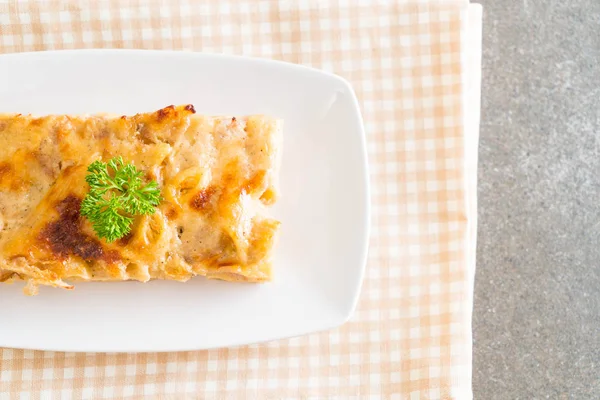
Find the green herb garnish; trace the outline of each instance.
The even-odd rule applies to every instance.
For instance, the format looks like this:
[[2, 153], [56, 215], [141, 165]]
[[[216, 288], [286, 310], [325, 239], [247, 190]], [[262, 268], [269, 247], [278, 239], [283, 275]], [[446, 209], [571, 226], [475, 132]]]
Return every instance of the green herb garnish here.
[[116, 157], [107, 162], [96, 161], [89, 165], [86, 180], [90, 187], [90, 191], [81, 203], [80, 213], [91, 222], [94, 230], [100, 238], [104, 238], [110, 243], [128, 234], [131, 230], [134, 215], [153, 214], [161, 199], [160, 190], [155, 180], [145, 184], [142, 178], [143, 172], [137, 170], [133, 164], [125, 164], [121, 157]]

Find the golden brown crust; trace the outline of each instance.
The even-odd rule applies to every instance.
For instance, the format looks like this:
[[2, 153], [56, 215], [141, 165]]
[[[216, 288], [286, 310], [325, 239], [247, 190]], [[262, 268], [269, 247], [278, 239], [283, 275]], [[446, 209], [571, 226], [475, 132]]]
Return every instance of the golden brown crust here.
[[192, 198], [190, 202], [190, 207], [195, 210], [199, 211], [204, 212], [212, 208], [211, 204], [213, 199], [217, 193], [216, 189], [212, 185], [202, 189], [195, 194]]
[[40, 242], [48, 246], [51, 252], [55, 255], [56, 259], [65, 260], [73, 256], [77, 256], [86, 261], [96, 260], [109, 258], [112, 262], [116, 258], [113, 252], [110, 256], [105, 252], [99, 239], [82, 231], [83, 218], [80, 214], [80, 209], [81, 199], [73, 195], [69, 195], [58, 203], [55, 207], [59, 215], [58, 220], [50, 222], [43, 228], [39, 237]]
[[[72, 289], [64, 280], [134, 280], [167, 279], [184, 281], [195, 275], [235, 281], [260, 282], [269, 280], [271, 253], [279, 223], [262, 215], [263, 206], [271, 204], [277, 197], [277, 164], [281, 125], [279, 121], [260, 116], [224, 118], [197, 116], [192, 105], [166, 107], [155, 112], [132, 116], [104, 117], [49, 116], [38, 118], [20, 115], [0, 115], [0, 147], [6, 150], [0, 156], [0, 282], [23, 279], [28, 282], [26, 292], [34, 295], [39, 284]], [[130, 234], [112, 243], [96, 238], [89, 222], [79, 214], [80, 203], [88, 189], [85, 179], [87, 165], [98, 159], [106, 160], [120, 155], [144, 172], [147, 179], [155, 179], [161, 188], [163, 199], [154, 215], [136, 217]]]

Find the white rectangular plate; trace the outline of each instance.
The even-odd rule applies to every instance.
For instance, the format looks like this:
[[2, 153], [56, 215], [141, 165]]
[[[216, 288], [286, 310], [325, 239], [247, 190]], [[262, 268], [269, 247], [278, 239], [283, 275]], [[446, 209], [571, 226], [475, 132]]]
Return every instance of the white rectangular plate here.
[[235, 115], [266, 114], [284, 119], [284, 145], [281, 184], [282, 197], [272, 213], [282, 221], [282, 231], [274, 261], [274, 281], [266, 284], [239, 284], [195, 278], [186, 283], [164, 281], [101, 283], [77, 283], [74, 291], [43, 287], [37, 297], [27, 297], [22, 294], [22, 285], [0, 285], [0, 346], [7, 347], [70, 351], [168, 351], [202, 349], [251, 343], [299, 335], [340, 325], [350, 317], [357, 302], [366, 260], [369, 219], [368, 176], [364, 132], [356, 97], [348, 83], [337, 76], [300, 66], [278, 62], [238, 57], [177, 52], [107, 50], [27, 53], [0, 56], [0, 76], [5, 78], [0, 86], [0, 112], [44, 114], [81, 114], [102, 113], [131, 114], [156, 110], [170, 104], [193, 104], [199, 114]]

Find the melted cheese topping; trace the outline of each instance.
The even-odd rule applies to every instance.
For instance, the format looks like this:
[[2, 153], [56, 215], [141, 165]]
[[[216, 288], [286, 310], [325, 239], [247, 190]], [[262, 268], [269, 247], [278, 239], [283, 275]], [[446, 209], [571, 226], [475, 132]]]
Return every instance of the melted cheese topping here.
[[[281, 121], [262, 116], [230, 118], [196, 116], [192, 106], [170, 106], [153, 113], [118, 117], [92, 116], [88, 117], [0, 115], [0, 228], [0, 281], [27, 280], [26, 293], [35, 294], [39, 284], [70, 288], [69, 280], [132, 280], [168, 279], [184, 281], [196, 275], [225, 280], [258, 282], [270, 280], [271, 252], [280, 222], [265, 216], [264, 207], [274, 203], [277, 197], [276, 182], [281, 139]], [[146, 173], [147, 178], [156, 180], [161, 188], [163, 199], [155, 214], [136, 217], [130, 235], [110, 244], [96, 237], [89, 222], [79, 214], [80, 203], [88, 189], [85, 179], [87, 166], [95, 160], [106, 160], [119, 155]]]

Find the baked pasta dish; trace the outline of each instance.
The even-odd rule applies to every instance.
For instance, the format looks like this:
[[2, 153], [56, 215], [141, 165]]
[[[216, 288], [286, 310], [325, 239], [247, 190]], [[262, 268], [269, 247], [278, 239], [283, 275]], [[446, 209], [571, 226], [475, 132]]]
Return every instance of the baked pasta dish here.
[[271, 280], [271, 254], [280, 223], [266, 215], [266, 209], [278, 199], [277, 183], [282, 121], [264, 116], [232, 117], [210, 117], [197, 115], [192, 105], [166, 107], [155, 112], [126, 116], [78, 116], [56, 115], [38, 117], [16, 114], [0, 114], [0, 282], [26, 281], [25, 294], [36, 294], [40, 285], [71, 289], [74, 281], [107, 281], [163, 279], [185, 281], [197, 275], [230, 281], [261, 282]]

